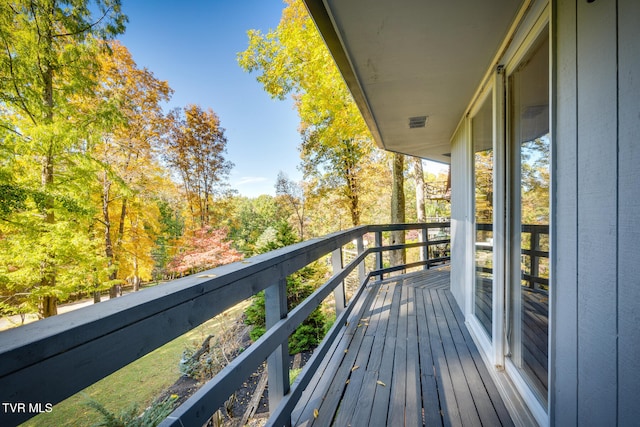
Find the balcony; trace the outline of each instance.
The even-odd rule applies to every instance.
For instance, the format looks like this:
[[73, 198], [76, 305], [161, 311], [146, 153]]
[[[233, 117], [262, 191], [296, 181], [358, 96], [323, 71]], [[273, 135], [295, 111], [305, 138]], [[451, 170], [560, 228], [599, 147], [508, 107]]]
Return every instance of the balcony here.
[[[486, 425], [512, 424], [507, 411], [465, 327], [463, 317], [448, 289], [448, 223], [363, 226], [304, 242], [63, 315], [50, 318], [0, 334], [0, 384], [5, 402], [57, 403], [253, 295], [265, 289], [268, 331], [163, 421], [162, 426], [202, 426], [225, 401], [264, 361], [268, 360], [271, 425], [329, 425], [366, 424], [412, 425], [435, 424]], [[315, 308], [333, 294], [335, 298], [337, 320], [296, 380], [289, 388], [287, 338]], [[286, 307], [286, 277], [310, 263], [330, 255], [334, 275], [301, 304], [288, 313]], [[420, 253], [420, 260], [399, 266], [384, 267], [383, 253], [393, 250], [412, 250]], [[420, 239], [401, 245], [384, 245], [385, 234], [396, 230], [417, 230]], [[2, 425], [13, 425], [28, 419], [32, 414], [20, 412], [3, 415]], [[350, 274], [358, 275], [360, 285], [351, 291], [343, 285]], [[354, 246], [356, 250], [352, 260], [343, 266], [344, 249]], [[402, 275], [385, 277], [396, 271]]]

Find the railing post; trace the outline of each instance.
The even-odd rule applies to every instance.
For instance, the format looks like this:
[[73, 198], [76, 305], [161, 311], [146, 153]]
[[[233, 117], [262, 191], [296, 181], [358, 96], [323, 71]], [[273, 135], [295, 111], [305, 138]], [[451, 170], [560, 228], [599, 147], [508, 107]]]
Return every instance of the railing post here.
[[530, 275], [531, 277], [529, 285], [530, 289], [538, 289], [537, 281], [539, 274], [539, 258], [536, 252], [539, 250], [539, 234], [537, 226], [533, 226], [531, 230], [530, 237], [530, 248], [531, 252], [530, 257]]
[[428, 228], [429, 227], [425, 226], [420, 230], [421, 232], [421, 242], [425, 243], [425, 244], [421, 249], [421, 261], [427, 261], [427, 263], [423, 266], [423, 270], [429, 269], [430, 268], [430, 264], [428, 263], [429, 257], [428, 233]]
[[[380, 270], [383, 268], [383, 261], [382, 252], [380, 251], [375, 253], [375, 269]], [[376, 233], [375, 231], [375, 246], [378, 248], [382, 247], [382, 233], [381, 231], [377, 231]], [[379, 280], [383, 280], [383, 274], [379, 274]]]
[[[338, 317], [344, 310], [346, 306], [346, 302], [344, 282], [343, 280], [334, 290], [335, 303], [336, 317]], [[343, 266], [342, 252], [342, 248], [340, 247], [332, 251], [331, 260], [333, 272], [335, 275], [342, 270]]]
[[[270, 410], [274, 410], [278, 405], [280, 401], [289, 391], [289, 360], [288, 343], [286, 339], [268, 358], [267, 362], [269, 393], [269, 406]], [[288, 312], [287, 305], [287, 300], [286, 277], [281, 277], [276, 284], [272, 285], [265, 289], [265, 314], [266, 328], [269, 329], [279, 321], [287, 317]]]
[[[358, 285], [359, 285], [363, 283], [366, 277], [366, 273], [365, 264], [364, 260], [359, 264], [358, 269]], [[356, 240], [357, 254], [358, 256], [362, 254], [364, 252], [364, 248], [363, 235], [360, 235]]]

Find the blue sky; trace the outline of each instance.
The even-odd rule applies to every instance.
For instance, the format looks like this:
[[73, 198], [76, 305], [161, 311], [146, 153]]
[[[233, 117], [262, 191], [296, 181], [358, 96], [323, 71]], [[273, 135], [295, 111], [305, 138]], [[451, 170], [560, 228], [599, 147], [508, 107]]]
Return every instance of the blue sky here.
[[[227, 159], [235, 164], [230, 177], [230, 185], [241, 194], [250, 197], [275, 193], [275, 181], [279, 171], [283, 171], [293, 180], [300, 181], [303, 175], [297, 168], [300, 163], [299, 152], [300, 137], [298, 131], [299, 120], [291, 99], [284, 101], [273, 100], [256, 80], [256, 75], [244, 72], [237, 63], [237, 54], [247, 48], [248, 41], [246, 33], [250, 29], [258, 29], [265, 32], [278, 26], [284, 5], [283, 0], [123, 0], [123, 9], [129, 18], [126, 33], [118, 38], [128, 48], [139, 67], [146, 67], [162, 80], [166, 80], [175, 92], [167, 108], [182, 107], [194, 103], [206, 109], [211, 107], [219, 116], [228, 140]], [[443, 171], [446, 166], [425, 160], [425, 170], [436, 173]]]
[[284, 6], [283, 0], [154, 0], [123, 0], [123, 8], [129, 19], [126, 32], [118, 38], [128, 48], [139, 67], [147, 67], [159, 79], [166, 80], [175, 92], [167, 108], [181, 107], [194, 102], [204, 108], [212, 108], [219, 116], [227, 138], [227, 159], [235, 164], [230, 177], [230, 185], [243, 195], [251, 197], [275, 193], [274, 185], [278, 173], [281, 169], [292, 179], [298, 181], [303, 177], [296, 167], [300, 164], [298, 146], [301, 140], [297, 130], [299, 121], [291, 100], [284, 101], [272, 100], [256, 80], [255, 75], [244, 72], [237, 63], [236, 54], [246, 49], [248, 41], [246, 33], [250, 29], [259, 29], [265, 32], [277, 26]]

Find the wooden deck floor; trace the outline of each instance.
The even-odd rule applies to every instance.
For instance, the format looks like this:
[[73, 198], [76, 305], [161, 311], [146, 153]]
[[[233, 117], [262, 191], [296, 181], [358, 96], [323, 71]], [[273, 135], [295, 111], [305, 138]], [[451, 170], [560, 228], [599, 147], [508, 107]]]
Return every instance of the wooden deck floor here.
[[496, 426], [513, 424], [504, 404], [464, 324], [463, 317], [449, 290], [449, 272], [445, 270], [428, 270], [373, 283], [365, 297], [359, 320], [351, 320], [341, 337], [337, 340], [292, 414], [292, 425], [317, 426]]

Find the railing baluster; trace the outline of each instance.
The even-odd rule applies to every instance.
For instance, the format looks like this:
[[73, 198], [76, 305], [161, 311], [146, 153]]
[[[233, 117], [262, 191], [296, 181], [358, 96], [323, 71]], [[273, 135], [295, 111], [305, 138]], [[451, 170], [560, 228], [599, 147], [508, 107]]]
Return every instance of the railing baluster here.
[[428, 226], [424, 226], [421, 230], [421, 242], [426, 244], [421, 249], [421, 261], [427, 261], [423, 267], [424, 271], [430, 268], [430, 263], [428, 262], [429, 258], [429, 247], [428, 230], [429, 230]]
[[[344, 310], [346, 306], [346, 302], [344, 282], [343, 280], [334, 290], [335, 303], [336, 317], [338, 317]], [[338, 273], [343, 269], [342, 247], [336, 249], [332, 252], [331, 259], [332, 267], [334, 275]]]
[[[382, 231], [376, 231], [375, 234], [375, 244], [376, 248], [378, 248], [382, 246]], [[382, 252], [376, 252], [376, 270], [382, 270]], [[378, 280], [382, 280], [385, 276], [381, 273], [379, 277], [378, 275]]]
[[[286, 340], [267, 358], [269, 397], [269, 406], [271, 409], [276, 408], [280, 401], [289, 391], [289, 358], [288, 343]], [[266, 328], [269, 329], [279, 321], [287, 317], [288, 312], [287, 301], [286, 277], [281, 277], [277, 283], [265, 289], [265, 296]]]
[[[366, 272], [365, 265], [364, 261], [359, 264], [358, 269], [358, 284], [359, 284], [363, 283], [366, 278]], [[356, 238], [356, 242], [357, 254], [360, 255], [364, 252], [364, 246], [363, 235], [360, 235], [360, 236]]]
[[533, 289], [537, 289], [539, 288], [538, 284], [536, 280], [539, 275], [539, 258], [536, 251], [539, 251], [539, 231], [537, 227], [532, 227], [531, 231], [530, 240], [530, 247], [531, 251], [530, 260], [530, 271], [531, 279], [529, 287]]

